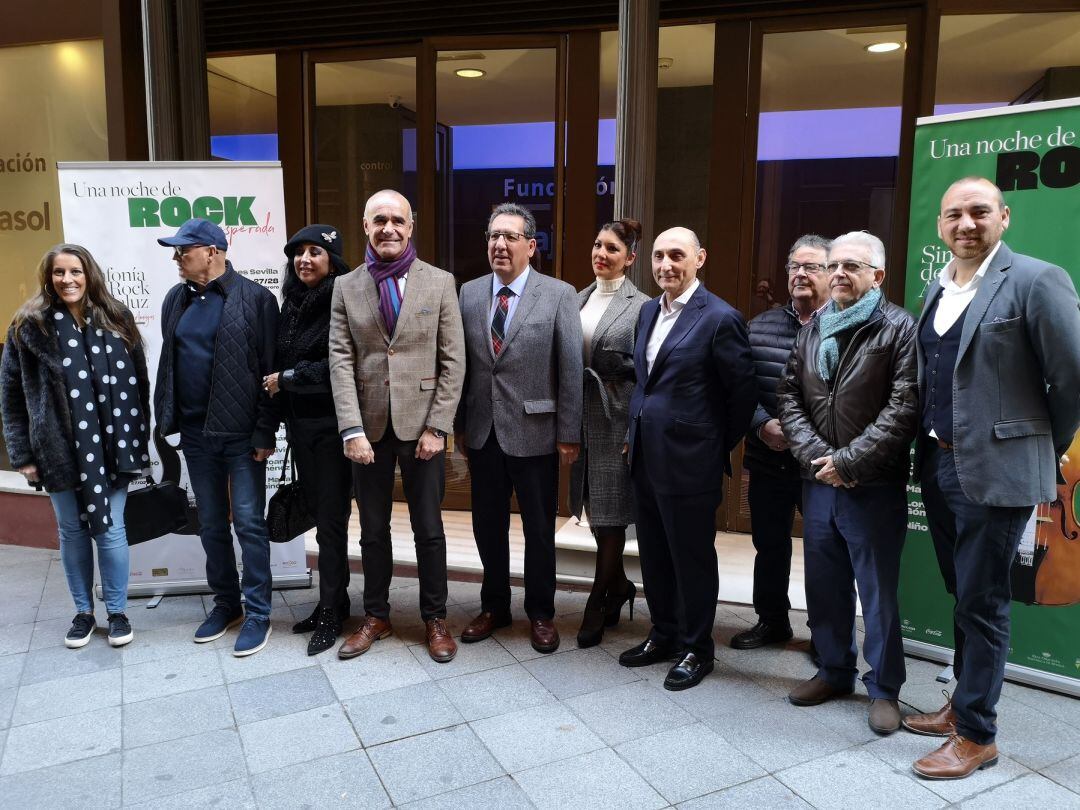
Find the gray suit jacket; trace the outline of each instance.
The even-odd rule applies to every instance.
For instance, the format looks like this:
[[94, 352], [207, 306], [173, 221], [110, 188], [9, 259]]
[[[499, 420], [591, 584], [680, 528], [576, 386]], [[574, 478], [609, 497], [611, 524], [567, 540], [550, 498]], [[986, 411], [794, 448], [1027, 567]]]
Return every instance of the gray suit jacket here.
[[[1012, 251], [1002, 243], [966, 312], [953, 379], [954, 456], [959, 480], [965, 496], [977, 503], [994, 506], [1027, 506], [1055, 499], [1059, 457], [1067, 450], [1080, 423], [1080, 304], [1072, 281], [1063, 269]], [[919, 324], [921, 330], [929, 310], [942, 288], [936, 280], [929, 288]], [[916, 445], [915, 474], [919, 476], [928, 438], [921, 429]], [[920, 402], [925, 402], [925, 357], [920, 343], [918, 351]]]
[[492, 274], [468, 282], [461, 287], [459, 301], [464, 328], [467, 361], [465, 387], [455, 429], [464, 433], [466, 448], [481, 448], [494, 426], [500, 447], [507, 455], [521, 457], [556, 453], [556, 443], [580, 443], [581, 434], [583, 359], [583, 342], [577, 294], [571, 285], [538, 272], [532, 268], [508, 329], [500, 356], [494, 357], [490, 333], [490, 314], [492, 302]]

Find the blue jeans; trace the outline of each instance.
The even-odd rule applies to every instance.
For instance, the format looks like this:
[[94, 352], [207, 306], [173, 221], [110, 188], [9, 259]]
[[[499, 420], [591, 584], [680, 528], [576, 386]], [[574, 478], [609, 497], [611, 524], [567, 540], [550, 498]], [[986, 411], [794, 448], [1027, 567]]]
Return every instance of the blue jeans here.
[[272, 583], [270, 564], [270, 542], [265, 520], [265, 462], [256, 462], [252, 456], [253, 448], [249, 439], [215, 437], [184, 429], [181, 434], [181, 443], [196, 501], [201, 528], [200, 535], [206, 558], [207, 581], [215, 596], [215, 604], [237, 613], [241, 606], [241, 581], [238, 575], [229, 516], [231, 506], [233, 527], [240, 545], [243, 569], [242, 588], [248, 616], [268, 619], [270, 615]]
[[805, 481], [803, 493], [805, 581], [809, 623], [814, 644], [821, 661], [818, 675], [836, 689], [852, 689], [858, 673], [855, 617], [856, 583], [862, 606], [865, 631], [863, 654], [871, 669], [862, 678], [870, 698], [897, 699], [906, 677], [898, 600], [898, 585], [901, 553], [906, 534], [907, 502], [903, 484], [846, 488]]
[[129, 553], [124, 520], [127, 491], [125, 486], [107, 492], [113, 524], [108, 530], [92, 538], [87, 525], [78, 518], [81, 511], [75, 489], [50, 493], [50, 498], [58, 523], [61, 558], [71, 594], [78, 613], [94, 613], [92, 596], [94, 555], [93, 544], [97, 545], [99, 569], [104, 600], [109, 614], [125, 612], [129, 571]]

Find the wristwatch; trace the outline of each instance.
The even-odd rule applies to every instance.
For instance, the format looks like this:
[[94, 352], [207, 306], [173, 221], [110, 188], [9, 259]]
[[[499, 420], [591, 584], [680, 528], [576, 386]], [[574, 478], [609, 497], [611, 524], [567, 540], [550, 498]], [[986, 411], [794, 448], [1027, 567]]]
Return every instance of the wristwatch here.
[[436, 438], [444, 440], [447, 438], [447, 432], [429, 426], [427, 429], [433, 434]]

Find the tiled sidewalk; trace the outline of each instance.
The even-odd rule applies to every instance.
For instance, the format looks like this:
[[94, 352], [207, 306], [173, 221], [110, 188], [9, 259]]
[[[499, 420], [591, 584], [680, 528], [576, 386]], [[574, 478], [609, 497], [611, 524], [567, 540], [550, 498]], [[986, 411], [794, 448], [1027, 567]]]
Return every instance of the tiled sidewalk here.
[[[56, 553], [0, 545], [0, 804], [6, 808], [51, 807], [443, 807], [660, 808], [781, 807], [892, 808], [949, 806], [1080, 808], [1080, 701], [1007, 683], [1001, 703], [1000, 764], [961, 782], [922, 782], [910, 774], [910, 762], [934, 743], [905, 733], [879, 739], [867, 728], [865, 694], [816, 708], [792, 708], [783, 697], [795, 682], [811, 675], [804, 628], [789, 649], [737, 653], [723, 644], [754, 618], [748, 609], [722, 606], [717, 615], [718, 661], [715, 673], [696, 689], [671, 694], [660, 687], [666, 666], [629, 671], [613, 657], [645, 636], [644, 601], [633, 624], [624, 620], [598, 649], [577, 650], [573, 642], [585, 595], [560, 591], [556, 599], [564, 645], [556, 655], [540, 656], [531, 649], [524, 620], [477, 645], [463, 645], [454, 662], [437, 666], [425, 655], [415, 580], [395, 580], [392, 598], [396, 634], [359, 659], [339, 662], [332, 651], [311, 659], [305, 653], [306, 638], [289, 635], [291, 622], [310, 613], [315, 590], [275, 593], [274, 634], [267, 649], [248, 659], [231, 657], [232, 634], [209, 648], [191, 643], [193, 629], [206, 613], [201, 597], [169, 597], [153, 611], [137, 600], [128, 607], [136, 641], [121, 650], [110, 649], [102, 634], [79, 652], [63, 648], [62, 639], [73, 613]], [[904, 699], [925, 710], [940, 704], [939, 666], [909, 658]], [[479, 585], [451, 582], [450, 624], [458, 631], [477, 608]]]

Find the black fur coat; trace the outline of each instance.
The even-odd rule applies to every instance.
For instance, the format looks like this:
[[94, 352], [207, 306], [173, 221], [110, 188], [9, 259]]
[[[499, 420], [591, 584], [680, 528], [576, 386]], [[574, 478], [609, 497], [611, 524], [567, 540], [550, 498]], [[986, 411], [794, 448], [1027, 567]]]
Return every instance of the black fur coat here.
[[[74, 456], [74, 437], [61, 364], [61, 355], [55, 332], [49, 324], [47, 334], [31, 323], [25, 322], [17, 329], [13, 326], [9, 329], [0, 364], [0, 410], [2, 414], [4, 439], [13, 469], [33, 464], [37, 466], [40, 479], [48, 492], [72, 490], [79, 485], [79, 475]], [[149, 421], [149, 384], [144, 350], [141, 343], [130, 350], [135, 367], [141, 407], [145, 418]]]

